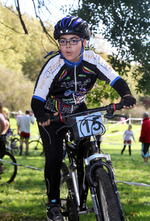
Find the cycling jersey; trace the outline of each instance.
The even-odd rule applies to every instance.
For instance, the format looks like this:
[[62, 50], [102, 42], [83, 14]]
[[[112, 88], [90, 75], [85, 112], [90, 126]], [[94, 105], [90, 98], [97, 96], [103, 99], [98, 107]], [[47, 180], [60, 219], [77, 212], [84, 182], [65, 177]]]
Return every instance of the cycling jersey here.
[[[36, 99], [44, 103], [45, 110], [52, 112], [66, 113], [70, 113], [75, 111], [78, 107], [84, 100], [87, 95], [93, 87], [95, 82], [97, 78], [103, 81], [105, 81], [117, 90], [121, 96], [127, 93], [131, 93], [129, 89], [125, 82], [121, 78], [104, 59], [90, 50], [86, 49], [81, 57], [80, 61], [75, 63], [76, 62], [70, 62], [64, 59], [59, 52], [53, 53], [50, 58], [46, 63], [43, 68], [37, 80], [34, 92], [33, 99]], [[119, 88], [117, 82], [121, 79], [121, 86]], [[116, 89], [114, 86], [114, 85], [117, 85]]]

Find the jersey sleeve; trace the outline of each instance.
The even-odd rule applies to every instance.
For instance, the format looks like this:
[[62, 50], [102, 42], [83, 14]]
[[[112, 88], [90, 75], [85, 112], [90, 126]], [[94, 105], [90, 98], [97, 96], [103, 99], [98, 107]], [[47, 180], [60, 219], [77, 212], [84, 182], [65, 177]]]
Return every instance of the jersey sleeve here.
[[60, 69], [64, 62], [60, 57], [59, 55], [58, 55], [54, 57], [49, 59], [49, 60], [42, 69], [39, 76], [37, 81], [36, 84], [34, 91], [33, 98], [39, 100], [43, 102], [45, 102], [47, 96], [49, 92], [49, 90], [51, 86], [56, 75]]
[[94, 52], [90, 50], [85, 53], [84, 58], [87, 62], [89, 62], [94, 65], [95, 65], [96, 69], [97, 76], [100, 80], [104, 80], [105, 81], [118, 92], [118, 94], [122, 97], [126, 94], [131, 94], [130, 90], [127, 84], [111, 66], [99, 55], [94, 53]]

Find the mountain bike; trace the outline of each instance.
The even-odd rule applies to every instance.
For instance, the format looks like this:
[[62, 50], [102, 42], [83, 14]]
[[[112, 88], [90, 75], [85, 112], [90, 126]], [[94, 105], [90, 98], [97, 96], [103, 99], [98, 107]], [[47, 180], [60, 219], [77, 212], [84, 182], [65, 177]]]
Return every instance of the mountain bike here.
[[[106, 111], [104, 117], [104, 118], [111, 119], [121, 115], [113, 115], [114, 111], [122, 109], [122, 103], [112, 104], [103, 107], [86, 110], [86, 111], [63, 116], [61, 116], [61, 122], [63, 121], [63, 126], [56, 132], [58, 133], [63, 130], [65, 130], [65, 143], [69, 164], [67, 161], [62, 163], [61, 174], [61, 186], [60, 190], [61, 204], [61, 210], [65, 220], [74, 221], [79, 221], [79, 216], [83, 214], [94, 213], [97, 221], [124, 221], [125, 219], [123, 213], [117, 188], [115, 181], [114, 171], [110, 155], [103, 152], [97, 145], [96, 135], [103, 135], [106, 131], [106, 130], [102, 121], [101, 111]], [[60, 115], [50, 118], [52, 123], [60, 122]], [[91, 205], [87, 206], [89, 201], [91, 201]]]
[[1, 150], [0, 157], [0, 185], [13, 182], [16, 176], [17, 172], [17, 162], [15, 158], [11, 153], [6, 150]]

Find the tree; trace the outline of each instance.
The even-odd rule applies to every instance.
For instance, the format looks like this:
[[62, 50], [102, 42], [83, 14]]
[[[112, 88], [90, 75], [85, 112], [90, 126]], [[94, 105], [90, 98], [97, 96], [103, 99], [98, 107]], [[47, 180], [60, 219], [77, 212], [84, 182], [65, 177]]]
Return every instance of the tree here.
[[18, 71], [11, 70], [6, 67], [7, 66], [1, 65], [0, 68], [0, 96], [2, 104], [6, 107], [12, 111], [17, 111], [21, 109], [23, 111], [30, 109], [31, 98], [33, 93], [34, 85], [27, 79]]
[[[90, 25], [93, 32], [97, 32], [100, 21], [103, 25], [100, 31], [103, 35], [111, 44], [117, 48], [117, 52], [109, 56], [109, 60], [114, 69], [119, 72], [119, 75], [128, 74], [128, 68], [131, 67], [131, 62], [135, 62], [137, 65], [133, 73], [133, 78], [137, 81], [136, 88], [137, 92], [141, 92], [145, 93], [150, 94], [150, 90], [148, 84], [147, 79], [150, 75], [150, 66], [149, 62], [150, 58], [150, 44], [149, 40], [150, 26], [149, 18], [150, 12], [150, 6], [149, 1], [145, 0], [89, 0], [79, 0], [78, 3], [79, 8], [74, 12], [71, 4], [70, 6], [70, 14], [72, 13], [81, 17], [88, 21]], [[45, 22], [43, 22], [41, 17], [42, 11], [47, 12], [49, 15], [52, 14], [48, 6], [52, 2], [48, 0], [42, 1], [37, 1], [31, 0], [33, 5], [36, 17], [39, 20], [43, 30], [47, 37], [51, 43], [58, 47], [57, 42], [53, 39], [52, 34], [48, 32], [48, 28]], [[28, 27], [21, 12], [20, 7], [20, 0], [16, 0], [15, 5], [21, 24], [26, 35], [28, 32]], [[63, 5], [62, 7], [67, 14], [68, 10]], [[142, 77], [139, 79], [139, 75]]]
[[101, 21], [103, 25], [100, 31], [103, 35], [113, 46], [117, 48], [117, 53], [110, 56], [109, 57], [110, 62], [114, 69], [119, 72], [121, 76], [124, 72], [127, 76], [126, 67], [131, 67], [131, 62], [135, 62], [137, 65], [134, 71], [132, 77], [137, 81], [136, 88], [137, 92], [141, 92], [145, 93], [150, 94], [150, 90], [149, 83], [148, 79], [150, 78], [150, 44], [149, 40], [150, 28], [150, 23], [149, 19], [150, 15], [150, 5], [149, 1], [145, 0], [90, 0], [81, 0], [80, 3], [80, 8], [72, 13], [81, 17], [87, 21], [90, 25], [93, 32], [97, 33], [98, 27]]
[[[24, 21], [28, 28], [28, 34], [23, 34], [22, 27], [16, 14], [14, 10], [13, 14], [12, 11], [5, 7], [0, 5], [0, 15], [1, 13], [0, 22], [0, 34], [1, 38], [0, 45], [0, 56], [1, 64], [7, 64], [7, 67], [13, 70], [18, 71], [22, 71], [24, 75], [30, 79], [31, 81], [35, 81], [37, 78], [41, 68], [45, 62], [44, 57], [48, 52], [53, 50], [57, 50], [56, 46], [49, 42], [49, 41], [43, 33], [42, 29], [39, 22], [36, 18], [32, 18], [25, 14], [23, 16]], [[49, 28], [49, 33], [52, 33], [52, 25], [47, 22], [47, 28]]]
[[[24, 14], [23, 18], [26, 23], [28, 27], [28, 34], [25, 35], [22, 31], [21, 25], [15, 13], [4, 7], [0, 5], [0, 15], [1, 13], [0, 22], [0, 34], [1, 38], [0, 45], [0, 93], [1, 103], [12, 111], [16, 111], [20, 109], [23, 111], [30, 108], [31, 99], [33, 92], [35, 82], [42, 66], [44, 62], [45, 62], [43, 58], [48, 52], [52, 50], [56, 50], [56, 48], [51, 44], [43, 33], [40, 25], [36, 18], [31, 18]], [[51, 32], [51, 24], [47, 24], [47, 28], [48, 26]], [[34, 84], [30, 81], [34, 81]]]
[[[117, 48], [117, 53], [108, 56], [109, 62], [116, 71], [121, 75], [126, 74], [127, 77], [132, 63], [134, 61], [136, 65], [132, 75], [136, 82], [136, 87], [137, 91], [145, 93], [150, 93], [149, 82], [149, 55], [150, 57], [149, 48], [149, 23], [148, 19], [149, 15], [148, 11], [149, 7], [148, 1], [132, 0], [131, 1], [125, 0], [105, 0], [100, 1], [96, 0], [91, 1], [87, 0], [79, 1], [79, 10], [73, 11], [73, 7], [70, 7], [70, 15], [73, 13], [86, 20], [87, 20], [90, 25], [92, 33], [98, 33], [99, 28], [98, 28], [100, 21], [104, 24], [100, 30], [103, 35], [111, 44]], [[45, 56], [45, 48], [48, 52], [52, 50], [57, 50], [58, 46], [52, 35], [53, 27], [48, 21], [42, 22], [41, 13], [43, 9], [47, 10], [51, 15], [50, 7], [48, 10], [48, 5], [51, 1], [47, 0], [43, 1], [39, 1], [29, 0], [33, 3], [36, 19], [24, 13], [20, 10], [20, 0], [15, 0], [16, 11], [13, 7], [7, 7], [5, 4], [5, 11], [1, 14], [0, 23], [0, 33], [2, 37], [0, 44], [1, 48], [0, 55], [1, 62], [7, 65], [10, 69], [23, 71], [23, 74], [33, 81], [35, 81], [44, 62], [43, 57], [43, 53]], [[114, 90], [110, 90], [109, 85], [107, 86], [102, 82], [97, 81], [96, 87], [94, 89], [88, 97], [88, 103], [96, 105], [97, 99], [104, 97], [106, 100], [109, 96], [112, 100], [118, 97]], [[99, 98], [99, 89], [103, 92]], [[43, 33], [47, 34], [44, 37]]]

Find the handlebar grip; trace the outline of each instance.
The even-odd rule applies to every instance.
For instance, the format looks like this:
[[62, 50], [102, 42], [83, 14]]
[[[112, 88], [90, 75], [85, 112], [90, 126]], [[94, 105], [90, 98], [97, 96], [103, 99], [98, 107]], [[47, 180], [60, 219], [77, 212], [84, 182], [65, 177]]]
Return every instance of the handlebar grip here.
[[112, 113], [117, 110], [119, 110], [123, 108], [123, 106], [122, 102], [118, 103], [115, 103], [117, 104], [113, 103], [109, 104], [107, 108], [107, 111], [111, 113]]
[[123, 108], [123, 105], [121, 101], [120, 103], [116, 103], [115, 106], [115, 110], [119, 110]]

